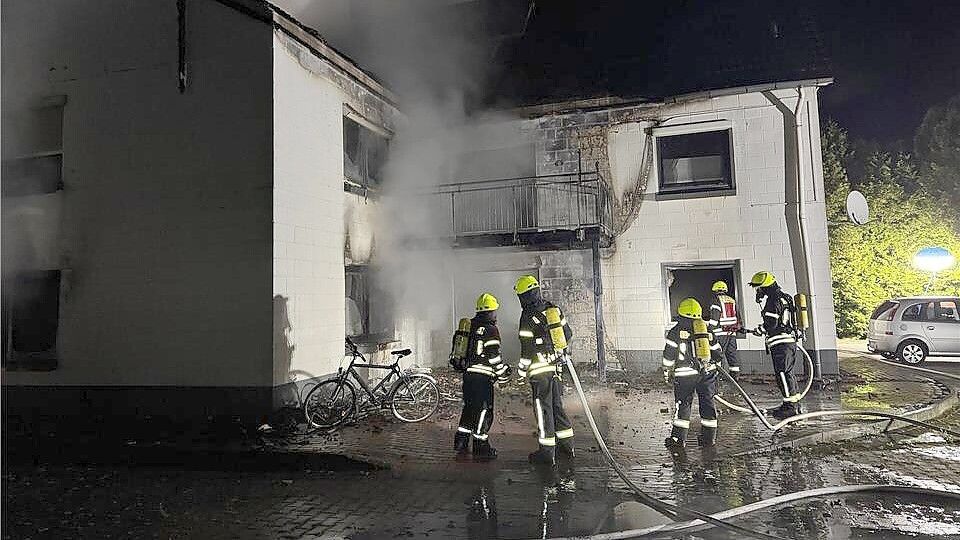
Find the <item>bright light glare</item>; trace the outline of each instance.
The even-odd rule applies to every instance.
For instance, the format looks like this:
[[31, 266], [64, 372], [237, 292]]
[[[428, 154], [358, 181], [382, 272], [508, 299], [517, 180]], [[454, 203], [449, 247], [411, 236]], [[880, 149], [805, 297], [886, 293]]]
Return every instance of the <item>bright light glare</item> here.
[[937, 273], [952, 267], [956, 261], [954, 256], [947, 250], [941, 247], [928, 247], [920, 250], [913, 258], [912, 263], [914, 267], [922, 271]]

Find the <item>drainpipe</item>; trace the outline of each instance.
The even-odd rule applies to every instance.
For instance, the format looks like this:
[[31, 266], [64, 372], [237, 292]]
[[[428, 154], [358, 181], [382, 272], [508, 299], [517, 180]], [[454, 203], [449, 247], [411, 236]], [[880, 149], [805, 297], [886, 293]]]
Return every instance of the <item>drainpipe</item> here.
[[[786, 194], [786, 204], [785, 213], [799, 292], [805, 292], [808, 296], [808, 311], [812, 319], [811, 331], [807, 336], [809, 350], [813, 350], [813, 379], [818, 388], [822, 384], [821, 361], [817, 347], [815, 324], [816, 307], [818, 299], [815, 289], [811, 261], [811, 249], [806, 216], [806, 196], [803, 182], [804, 174], [803, 136], [805, 107], [807, 103], [807, 88], [797, 87], [797, 104], [792, 110], [770, 90], [762, 93], [784, 115]], [[800, 249], [799, 254], [796, 248], [799, 244]]]
[[592, 243], [592, 252], [595, 320], [597, 345], [597, 369], [600, 382], [606, 382], [605, 341], [605, 326], [603, 316], [603, 310], [602, 301], [603, 289], [601, 275], [601, 260], [599, 231], [597, 236]]

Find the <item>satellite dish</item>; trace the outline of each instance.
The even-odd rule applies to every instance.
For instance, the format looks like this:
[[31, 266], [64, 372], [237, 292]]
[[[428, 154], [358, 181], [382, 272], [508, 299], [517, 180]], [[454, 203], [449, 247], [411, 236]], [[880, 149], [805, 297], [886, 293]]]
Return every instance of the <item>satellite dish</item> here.
[[849, 221], [857, 225], [863, 225], [869, 221], [869, 208], [868, 203], [865, 197], [861, 192], [855, 190], [850, 192], [846, 200], [846, 210]]

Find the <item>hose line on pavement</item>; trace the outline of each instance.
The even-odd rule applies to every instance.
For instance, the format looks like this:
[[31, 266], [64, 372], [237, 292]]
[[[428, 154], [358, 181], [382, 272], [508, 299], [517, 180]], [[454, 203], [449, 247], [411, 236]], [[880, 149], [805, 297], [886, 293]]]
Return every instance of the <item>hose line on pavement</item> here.
[[[806, 362], [807, 381], [803, 390], [799, 393], [791, 396], [791, 400], [798, 402], [802, 400], [809, 392], [812, 387], [814, 376], [814, 371], [812, 358], [803, 346], [798, 342], [798, 349], [802, 352]], [[727, 407], [738, 412], [749, 414], [754, 414], [753, 410], [729, 402], [719, 395], [715, 395], [714, 399], [718, 402]]]
[[771, 424], [762, 411], [753, 401], [749, 395], [729, 373], [720, 366], [717, 370], [729, 381], [731, 382], [747, 403], [755, 416], [770, 430], [775, 433], [790, 424], [797, 421], [820, 417], [833, 416], [863, 416], [896, 420], [938, 431], [956, 437], [960, 437], [960, 433], [949, 429], [902, 415], [895, 414], [883, 411], [871, 410], [827, 411], [817, 411], [796, 415], [786, 418], [775, 424]]
[[[790, 493], [762, 500], [719, 512], [709, 515], [713, 518], [724, 520], [736, 518], [758, 511], [810, 499], [847, 494], [880, 493], [898, 493], [947, 498], [960, 501], [960, 493], [938, 489], [908, 486], [877, 484], [833, 486]], [[634, 538], [665, 536], [674, 536], [681, 531], [687, 533], [708, 528], [712, 524], [699, 520], [688, 521], [661, 525], [640, 529], [636, 529], [607, 533], [594, 534], [587, 537], [591, 540], [618, 540]], [[573, 540], [556, 538], [554, 540]]]
[[583, 406], [586, 418], [599, 447], [615, 472], [621, 479], [637, 496], [639, 501], [674, 521], [679, 521], [680, 518], [693, 519], [702, 523], [731, 530], [750, 537], [766, 539], [778, 539], [776, 537], [727, 522], [720, 518], [672, 504], [664, 502], [644, 492], [627, 476], [625, 472], [613, 457], [600, 433], [584, 393], [576, 370], [572, 362], [567, 362], [567, 367], [572, 378], [577, 392]]

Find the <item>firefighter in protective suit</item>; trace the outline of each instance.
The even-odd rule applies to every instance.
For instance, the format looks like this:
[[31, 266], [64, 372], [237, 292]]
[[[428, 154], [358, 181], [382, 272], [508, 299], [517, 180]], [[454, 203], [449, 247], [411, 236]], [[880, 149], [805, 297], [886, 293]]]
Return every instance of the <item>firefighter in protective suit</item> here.
[[765, 346], [771, 356], [775, 375], [783, 400], [779, 407], [770, 411], [770, 415], [780, 420], [801, 413], [796, 380], [792, 372], [797, 358], [797, 333], [793, 313], [793, 298], [782, 290], [771, 272], [763, 271], [756, 273], [748, 284], [756, 289], [756, 300], [761, 309], [762, 323], [753, 333], [765, 336]]
[[572, 459], [574, 454], [572, 425], [564, 409], [562, 398], [561, 369], [569, 359], [566, 344], [573, 335], [560, 309], [543, 299], [539, 284], [533, 276], [525, 275], [518, 279], [514, 288], [522, 307], [522, 311], [519, 323], [519, 336], [521, 347], [518, 369], [521, 384], [527, 378], [531, 386], [537, 423], [539, 449], [528, 456], [531, 463], [554, 465], [558, 452], [562, 458]]
[[[718, 422], [714, 399], [717, 392], [717, 366], [722, 365], [723, 355], [721, 347], [702, 319], [702, 306], [693, 298], [686, 298], [680, 302], [675, 325], [667, 332], [662, 363], [664, 378], [668, 385], [672, 379], [676, 404], [670, 436], [664, 441], [668, 448], [679, 450], [683, 447], [689, 429], [693, 395], [697, 393], [701, 424], [700, 445], [705, 446], [715, 445]], [[710, 359], [699, 359], [695, 349], [697, 340], [707, 340], [701, 344], [709, 349], [703, 354]]]
[[496, 459], [496, 451], [489, 443], [489, 430], [493, 420], [494, 404], [493, 384], [495, 380], [502, 384], [508, 382], [509, 366], [501, 360], [500, 347], [500, 336], [496, 321], [496, 315], [499, 305], [497, 299], [489, 293], [484, 293], [478, 298], [476, 314], [471, 321], [468, 345], [467, 366], [463, 376], [462, 391], [464, 404], [454, 441], [455, 450], [460, 458], [468, 454], [471, 438], [473, 442], [473, 457], [479, 460]]
[[710, 329], [716, 337], [723, 351], [723, 355], [727, 363], [728, 371], [733, 378], [737, 378], [740, 372], [737, 343], [737, 334], [741, 329], [741, 324], [737, 312], [735, 298], [728, 294], [728, 285], [723, 281], [718, 281], [713, 284], [711, 289], [714, 294], [713, 302], [710, 307], [710, 318], [708, 322]]

